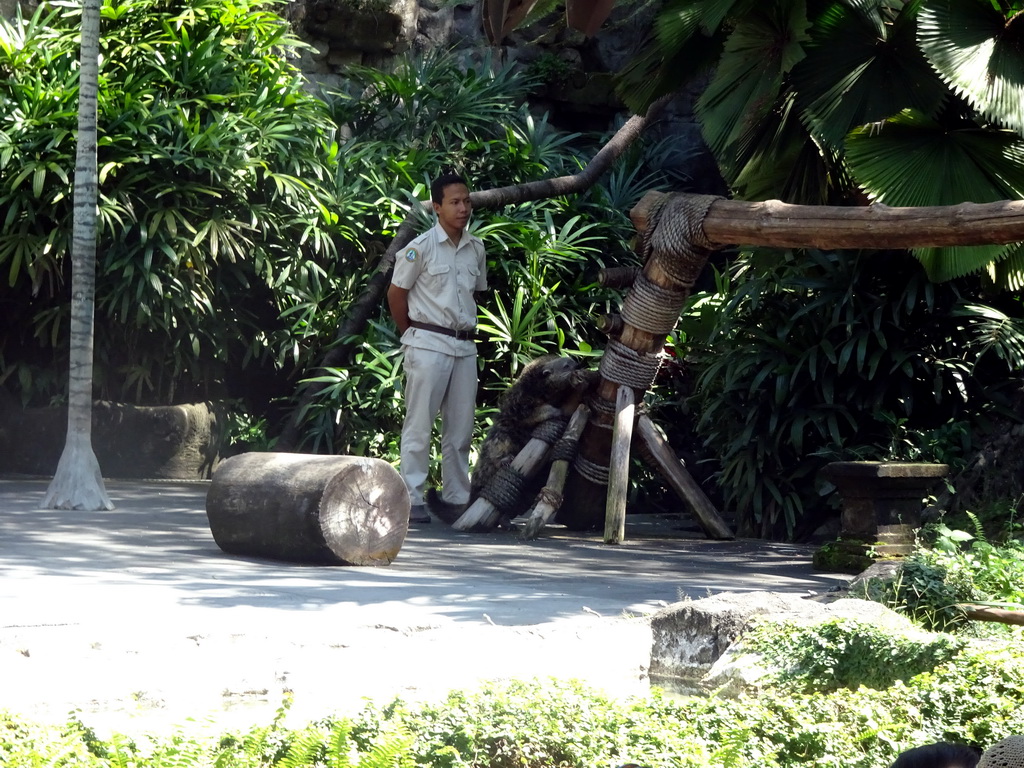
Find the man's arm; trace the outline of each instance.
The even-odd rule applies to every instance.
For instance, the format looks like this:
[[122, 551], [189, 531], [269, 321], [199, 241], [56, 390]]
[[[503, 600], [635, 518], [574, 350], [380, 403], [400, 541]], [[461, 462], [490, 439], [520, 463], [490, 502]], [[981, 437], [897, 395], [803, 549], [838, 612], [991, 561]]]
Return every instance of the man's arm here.
[[391, 283], [387, 293], [387, 299], [390, 312], [397, 326], [399, 335], [403, 335], [409, 326], [408, 303], [408, 299], [409, 289], [403, 289]]

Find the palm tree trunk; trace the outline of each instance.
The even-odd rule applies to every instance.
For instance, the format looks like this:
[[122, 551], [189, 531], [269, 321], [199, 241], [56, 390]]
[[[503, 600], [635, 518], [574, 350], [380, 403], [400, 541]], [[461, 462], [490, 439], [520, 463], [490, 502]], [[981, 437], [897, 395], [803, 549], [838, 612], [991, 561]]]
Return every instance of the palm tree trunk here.
[[97, 213], [97, 103], [100, 18], [100, 0], [84, 0], [81, 27], [81, 63], [73, 221], [68, 426], [65, 447], [43, 502], [43, 509], [113, 509], [113, 505], [106, 493], [99, 465], [91, 444], [93, 351]]

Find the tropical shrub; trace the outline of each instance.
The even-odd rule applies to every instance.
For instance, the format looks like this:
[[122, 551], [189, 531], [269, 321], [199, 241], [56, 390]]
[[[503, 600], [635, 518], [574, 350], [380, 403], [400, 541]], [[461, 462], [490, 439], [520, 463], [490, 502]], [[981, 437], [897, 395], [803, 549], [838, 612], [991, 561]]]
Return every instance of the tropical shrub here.
[[964, 643], [951, 635], [920, 632], [905, 632], [852, 619], [833, 619], [812, 624], [762, 621], [743, 637], [743, 648], [749, 652], [761, 655], [769, 666], [779, 670], [774, 676], [774, 683], [802, 693], [831, 692], [844, 688], [855, 690], [861, 686], [881, 690], [891, 687], [897, 681], [907, 682], [912, 678], [951, 660], [962, 650]]
[[803, 519], [814, 520], [831, 488], [818, 478], [818, 472], [828, 461], [853, 459], [939, 461], [958, 467], [970, 446], [966, 423], [1004, 403], [1014, 376], [1014, 360], [982, 352], [977, 323], [963, 321], [966, 314], [976, 315], [977, 305], [964, 300], [962, 283], [931, 284], [917, 264], [904, 254], [868, 252], [850, 255], [809, 251], [802, 258], [785, 251], [753, 267], [741, 259], [733, 265], [733, 283], [717, 301], [697, 303], [694, 317], [710, 328], [705, 342], [693, 346], [687, 359], [697, 372], [694, 408], [699, 415], [696, 428], [721, 466], [717, 481], [729, 507], [738, 511], [741, 532], [763, 536], [792, 536]]
[[[860, 205], [867, 199], [893, 206], [950, 205], [967, 201], [979, 203], [1024, 198], [1024, 88], [1015, 74], [1024, 64], [1020, 48], [1021, 3], [943, 0], [925, 3], [896, 0], [749, 3], [667, 0], [645, 45], [619, 76], [619, 93], [630, 107], [642, 113], [653, 100], [703, 71], [712, 72], [695, 110], [704, 137], [732, 191], [743, 200], [777, 199], [795, 203]], [[946, 280], [988, 269], [993, 277], [1010, 289], [1022, 286], [1022, 251], [1017, 245], [920, 248], [914, 251], [933, 280]]]
[[[98, 151], [100, 211], [96, 305], [96, 382], [99, 396], [146, 404], [250, 393], [254, 380], [294, 366], [309, 325], [281, 319], [322, 303], [337, 268], [337, 241], [354, 238], [353, 221], [338, 209], [331, 189], [338, 152], [333, 124], [323, 103], [305, 92], [299, 73], [286, 57], [297, 45], [284, 21], [260, 3], [211, 0], [183, 3], [154, 0], [112, 0], [103, 5]], [[1, 380], [16, 381], [25, 404], [42, 404], [61, 395], [61, 385], [48, 372], [66, 370], [71, 204], [68, 192], [73, 165], [76, 105], [79, 6], [46, 2], [24, 23], [0, 21], [0, 205], [6, 212], [0, 227], [0, 263], [5, 279], [0, 294], [5, 316]], [[245, 367], [259, 370], [240, 386]]]
[[79, 720], [62, 727], [35, 726], [11, 715], [0, 715], [0, 756], [6, 765], [69, 764], [88, 766], [127, 765], [148, 768], [165, 765], [246, 768], [258, 766], [429, 766], [441, 768], [516, 767], [536, 765], [609, 768], [631, 762], [652, 768], [822, 765], [885, 768], [905, 748], [946, 739], [983, 748], [1017, 731], [1024, 715], [1024, 648], [1019, 641], [994, 646], [972, 643], [932, 669], [880, 689], [863, 687], [800, 693], [783, 680], [751, 696], [674, 699], [654, 691], [650, 696], [619, 700], [573, 681], [517, 681], [487, 684], [475, 691], [456, 691], [436, 703], [415, 704], [398, 700], [385, 705], [369, 704], [352, 719], [331, 717], [298, 729], [285, 728], [281, 712], [271, 724], [222, 735], [219, 739], [199, 739], [183, 736], [101, 740]]
[[[1014, 74], [1023, 64], [1018, 43], [1023, 16], [1018, 2], [904, 2], [900, 0], [746, 3], [666, 0], [643, 48], [619, 76], [619, 94], [637, 112], [700, 72], [711, 73], [694, 109], [705, 139], [734, 198], [754, 201], [774, 199], [800, 204], [926, 206], [1024, 198], [1024, 92]], [[743, 315], [739, 327], [725, 318], [713, 348], [727, 357], [715, 365], [706, 355], [694, 360], [712, 413], [701, 414], [711, 452], [721, 464], [719, 483], [728, 505], [737, 505], [743, 531], [758, 535], [790, 536], [806, 510], [817, 506], [816, 470], [827, 456], [863, 459], [880, 452], [888, 428], [891, 458], [932, 458], [962, 451], [986, 424], [972, 393], [982, 375], [960, 329], [950, 329], [949, 306], [932, 311], [938, 327], [917, 358], [914, 344], [926, 323], [920, 278], [903, 295], [907, 310], [898, 309], [902, 287], [891, 282], [889, 306], [873, 305], [871, 297], [852, 313], [862, 326], [830, 325], [819, 301], [830, 293], [817, 287], [824, 255], [800, 252], [786, 257], [789, 276], [796, 282], [803, 263], [808, 283], [785, 300], [766, 282], [778, 277], [779, 256], [755, 252], [738, 256], [732, 291], [764, 315]], [[1013, 244], [914, 249], [913, 254], [933, 281], [967, 278], [955, 287], [965, 304], [955, 312], [985, 306], [1020, 318], [1020, 306], [1007, 310], [1008, 296], [983, 292], [979, 286], [1019, 289], [1024, 279], [1021, 247]], [[843, 255], [866, 269], [873, 265], [883, 283], [893, 267], [904, 277], [912, 274], [901, 256]], [[940, 402], [930, 418], [923, 404], [932, 389]], [[853, 370], [871, 382], [847, 388]], [[905, 347], [900, 339], [902, 316], [911, 321]], [[853, 308], [837, 285], [830, 298]], [[849, 326], [850, 340], [814, 334], [839, 334]], [[767, 297], [759, 303], [750, 295], [767, 287]]]
[[895, 580], [881, 582], [869, 579], [861, 588], [863, 596], [883, 603], [919, 622], [928, 629], [944, 631], [959, 631], [970, 627], [960, 604], [976, 604], [1024, 610], [1024, 543], [1014, 538], [1000, 544], [990, 542], [979, 529], [975, 535], [939, 524], [931, 533], [929, 544], [920, 543], [903, 562]]
[[[380, 233], [380, 249], [410, 211], [419, 212], [432, 176], [447, 165], [464, 174], [473, 189], [497, 188], [577, 172], [606, 137], [569, 134], [532, 115], [525, 102], [536, 82], [512, 67], [494, 68], [488, 63], [459, 62], [452, 53], [434, 52], [421, 57], [402, 57], [390, 71], [355, 66], [349, 72], [351, 89], [328, 100], [330, 111], [348, 139], [342, 150], [345, 185], [337, 188], [338, 197], [374, 202], [379, 223], [369, 229]], [[590, 356], [603, 340], [592, 317], [615, 307], [616, 293], [595, 290], [596, 270], [607, 264], [636, 263], [628, 244], [634, 232], [626, 212], [648, 185], [667, 187], [677, 180], [664, 170], [675, 154], [670, 145], [641, 141], [592, 189], [577, 197], [540, 200], [497, 211], [476, 210], [469, 230], [484, 240], [488, 250], [488, 290], [480, 304], [478, 353], [481, 369], [477, 427], [482, 436], [499, 396], [527, 361], [543, 353], [562, 352]], [[383, 306], [355, 352], [355, 365], [315, 372], [310, 380], [327, 385], [304, 415], [306, 446], [319, 450], [376, 450], [384, 458], [397, 459], [397, 435], [402, 413], [397, 363], [398, 340]], [[361, 288], [361, 278], [355, 278], [343, 294], [353, 298]], [[421, 230], [433, 224], [424, 214], [418, 219]], [[333, 337], [326, 335], [320, 338], [323, 350]]]
[[[284, 21], [263, 6], [202, 1], [185, 5], [147, 0], [128, 0], [104, 6], [100, 168], [101, 224], [97, 292], [97, 396], [140, 403], [164, 403], [196, 398], [226, 398], [231, 404], [235, 448], [270, 447], [302, 377], [328, 383], [316, 402], [304, 412], [305, 450], [370, 453], [394, 460], [402, 406], [396, 376], [397, 342], [383, 306], [344, 370], [317, 368], [350, 304], [361, 294], [398, 223], [419, 207], [430, 177], [449, 165], [466, 174], [475, 188], [489, 188], [575, 172], [602, 139], [559, 131], [525, 107], [533, 82], [521, 73], [441, 52], [402, 59], [389, 71], [352, 67], [347, 92], [311, 97], [288, 59], [297, 46]], [[30, 21], [2, 25], [0, 108], [0, 199], [9, 212], [0, 225], [0, 262], [9, 283], [0, 293], [7, 322], [0, 361], [0, 381], [32, 406], [62, 399], [65, 383], [69, 200], [73, 132], [77, 9], [45, 4]], [[623, 210], [603, 211], [636, 200], [645, 183], [669, 183], [657, 164], [671, 149], [651, 144], [630, 153], [600, 186], [574, 199], [556, 198], [497, 212], [480, 212], [472, 226], [489, 242], [491, 294], [481, 307], [482, 416], [525, 361], [541, 352], [568, 350], [589, 354], [600, 339], [590, 314], [609, 310], [615, 295], [594, 291], [594, 270], [604, 263], [630, 260], [631, 226]]]

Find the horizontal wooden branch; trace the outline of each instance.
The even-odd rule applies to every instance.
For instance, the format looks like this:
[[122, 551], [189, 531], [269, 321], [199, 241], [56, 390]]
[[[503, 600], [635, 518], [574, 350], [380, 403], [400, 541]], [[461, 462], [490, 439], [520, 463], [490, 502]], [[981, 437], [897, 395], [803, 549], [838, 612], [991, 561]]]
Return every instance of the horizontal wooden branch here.
[[722, 199], [713, 203], [703, 221], [704, 235], [719, 247], [727, 245], [748, 245], [778, 247], [810, 247], [831, 249], [854, 248], [905, 248], [962, 245], [1007, 244], [1024, 240], [1024, 201], [1003, 201], [984, 204], [966, 203], [950, 206], [897, 208], [879, 204], [846, 207], [792, 205], [775, 200], [753, 203]]
[[967, 619], [974, 620], [989, 621], [1015, 625], [1024, 625], [1024, 610], [1006, 610], [987, 606], [972, 604], [957, 604], [957, 608], [963, 611]]

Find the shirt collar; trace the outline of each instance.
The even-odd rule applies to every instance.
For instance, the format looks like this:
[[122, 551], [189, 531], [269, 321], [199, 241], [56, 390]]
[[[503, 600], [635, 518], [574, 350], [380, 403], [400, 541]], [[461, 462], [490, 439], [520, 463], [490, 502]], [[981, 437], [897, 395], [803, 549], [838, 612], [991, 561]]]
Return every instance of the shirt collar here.
[[[433, 232], [437, 243], [450, 243], [450, 237], [438, 221], [431, 231]], [[468, 231], [464, 229], [458, 245], [453, 245], [456, 249], [461, 246], [466, 242], [469, 236]]]

